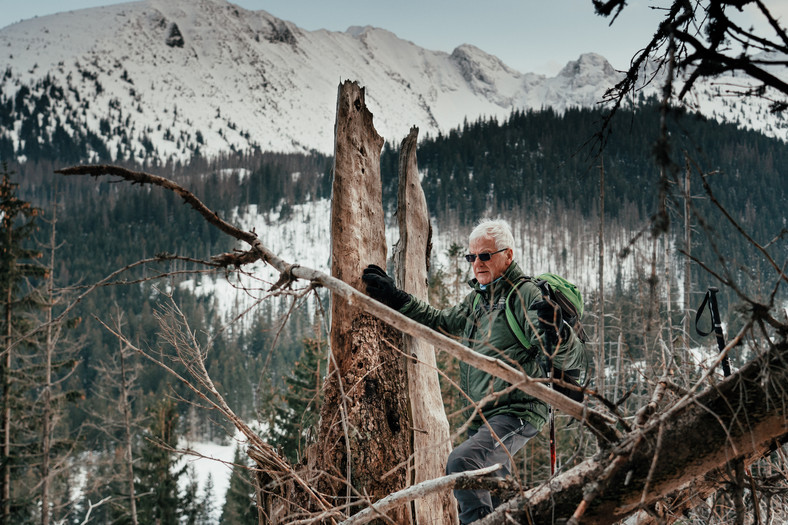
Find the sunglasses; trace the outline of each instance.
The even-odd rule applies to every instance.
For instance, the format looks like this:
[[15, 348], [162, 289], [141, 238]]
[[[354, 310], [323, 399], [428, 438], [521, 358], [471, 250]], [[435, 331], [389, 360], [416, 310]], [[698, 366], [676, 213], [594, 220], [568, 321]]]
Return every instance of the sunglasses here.
[[491, 253], [467, 254], [464, 256], [467, 262], [474, 263], [478, 256], [479, 261], [485, 262], [489, 261], [493, 255], [504, 251], [509, 248], [505, 248]]

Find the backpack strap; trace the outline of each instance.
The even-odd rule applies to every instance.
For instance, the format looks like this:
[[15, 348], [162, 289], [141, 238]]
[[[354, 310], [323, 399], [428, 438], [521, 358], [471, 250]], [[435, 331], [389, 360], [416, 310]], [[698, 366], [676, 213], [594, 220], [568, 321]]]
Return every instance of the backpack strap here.
[[504, 310], [505, 312], [507, 323], [511, 331], [520, 343], [527, 351], [531, 346], [530, 340], [526, 336], [514, 314], [514, 310], [511, 303], [519, 286], [528, 281], [531, 281], [531, 277], [527, 276], [523, 276], [513, 285], [507, 296], [505, 303], [506, 306]]
[[474, 300], [472, 306], [472, 313], [476, 311], [481, 296], [477, 293], [474, 298]]

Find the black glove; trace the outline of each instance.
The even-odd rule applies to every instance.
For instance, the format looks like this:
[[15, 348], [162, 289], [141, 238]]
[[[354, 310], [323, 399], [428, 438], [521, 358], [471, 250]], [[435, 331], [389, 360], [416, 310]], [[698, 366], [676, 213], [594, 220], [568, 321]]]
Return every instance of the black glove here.
[[537, 312], [539, 320], [539, 327], [543, 332], [547, 343], [553, 346], [557, 344], [559, 340], [559, 333], [564, 334], [562, 312], [560, 307], [554, 302], [548, 299], [543, 299], [532, 304], [529, 309]]
[[386, 274], [384, 270], [375, 265], [369, 265], [363, 271], [362, 279], [365, 284], [368, 295], [394, 309], [398, 310], [410, 300], [410, 295], [396, 287], [393, 279]]

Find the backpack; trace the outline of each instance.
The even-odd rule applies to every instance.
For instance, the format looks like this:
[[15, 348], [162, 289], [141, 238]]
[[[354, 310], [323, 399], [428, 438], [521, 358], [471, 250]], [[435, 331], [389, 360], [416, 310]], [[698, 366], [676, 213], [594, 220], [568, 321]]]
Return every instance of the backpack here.
[[542, 281], [547, 283], [547, 291], [550, 297], [561, 309], [563, 320], [570, 325], [583, 343], [588, 342], [588, 337], [580, 321], [584, 312], [584, 304], [582, 295], [577, 286], [559, 275], [548, 273], [544, 273], [534, 278], [530, 277], [524, 278], [512, 288], [507, 297], [507, 321], [518, 340], [523, 344], [525, 336], [515, 320], [513, 313], [509, 313], [508, 305], [517, 287], [523, 282], [529, 280], [535, 283], [544, 293], [546, 289], [541, 286]]
[[[588, 341], [588, 337], [580, 321], [584, 312], [584, 305], [582, 295], [577, 286], [559, 275], [551, 273], [544, 273], [534, 277], [524, 276], [512, 288], [507, 295], [504, 310], [508, 327], [524, 348], [529, 348], [530, 344], [516, 318], [513, 312], [512, 301], [516, 299], [515, 290], [525, 282], [530, 281], [534, 283], [560, 307], [563, 320], [573, 328], [577, 337], [584, 343]], [[580, 387], [581, 370], [562, 370], [554, 368], [546, 358], [543, 367], [550, 376]], [[576, 390], [563, 388], [555, 384], [556, 390], [576, 401], [583, 402], [583, 393]], [[473, 310], [477, 305], [480, 297], [476, 295], [473, 304]]]

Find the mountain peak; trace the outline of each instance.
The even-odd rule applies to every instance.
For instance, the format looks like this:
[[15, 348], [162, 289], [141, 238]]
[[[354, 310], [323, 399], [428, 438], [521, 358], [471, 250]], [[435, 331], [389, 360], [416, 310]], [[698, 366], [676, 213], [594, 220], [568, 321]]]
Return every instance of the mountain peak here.
[[344, 32], [347, 34], [354, 37], [360, 37], [360, 36], [376, 29], [376, 28], [370, 25], [363, 26], [351, 26]]
[[454, 49], [451, 55], [452, 59], [459, 64], [477, 71], [484, 69], [492, 71], [501, 71], [508, 75], [518, 77], [522, 74], [512, 69], [505, 64], [497, 57], [488, 53], [473, 45], [469, 44], [462, 44]]
[[559, 72], [559, 76], [568, 77], [577, 77], [587, 75], [590, 73], [600, 73], [605, 76], [612, 76], [617, 74], [615, 69], [610, 64], [605, 57], [596, 53], [583, 53], [577, 60], [568, 62], [564, 68]]

